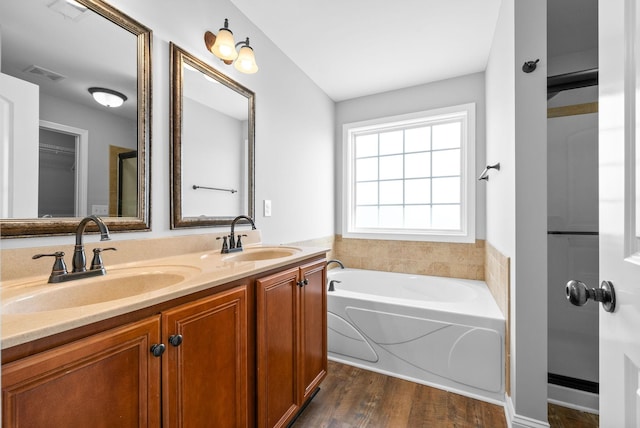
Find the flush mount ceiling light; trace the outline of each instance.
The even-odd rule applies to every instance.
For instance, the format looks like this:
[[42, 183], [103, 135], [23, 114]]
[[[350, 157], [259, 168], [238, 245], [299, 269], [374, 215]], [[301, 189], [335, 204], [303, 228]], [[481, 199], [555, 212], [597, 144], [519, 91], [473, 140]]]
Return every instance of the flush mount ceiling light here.
[[95, 100], [100, 104], [104, 106], [113, 108], [121, 106], [127, 99], [125, 95], [119, 92], [112, 90], [104, 88], [94, 87], [87, 89], [92, 95]]
[[[256, 63], [253, 48], [250, 46], [248, 37], [243, 41], [235, 43], [232, 32], [228, 27], [228, 18], [224, 22], [224, 27], [220, 29], [217, 36], [207, 30], [204, 35], [205, 44], [208, 50], [228, 65], [233, 63], [235, 68], [243, 73], [252, 74], [258, 71], [258, 67]], [[239, 53], [236, 49], [240, 47]]]

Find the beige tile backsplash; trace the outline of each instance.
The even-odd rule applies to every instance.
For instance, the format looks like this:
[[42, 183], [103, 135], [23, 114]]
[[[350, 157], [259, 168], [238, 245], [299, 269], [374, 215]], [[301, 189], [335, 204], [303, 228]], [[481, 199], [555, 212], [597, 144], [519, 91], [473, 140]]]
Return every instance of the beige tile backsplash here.
[[510, 282], [510, 259], [501, 253], [488, 242], [486, 242], [486, 246], [485, 281], [493, 296], [502, 312], [505, 317], [508, 315]]
[[398, 241], [363, 239], [347, 239], [337, 234], [333, 249], [333, 256], [341, 260], [347, 267], [354, 268], [407, 273], [480, 280], [484, 280], [485, 241], [479, 240], [472, 244], [412, 241]]
[[485, 281], [493, 296], [498, 306], [506, 319], [505, 326], [505, 391], [510, 397], [510, 357], [511, 359], [510, 349], [510, 258], [505, 256], [488, 242], [486, 242], [485, 257]]

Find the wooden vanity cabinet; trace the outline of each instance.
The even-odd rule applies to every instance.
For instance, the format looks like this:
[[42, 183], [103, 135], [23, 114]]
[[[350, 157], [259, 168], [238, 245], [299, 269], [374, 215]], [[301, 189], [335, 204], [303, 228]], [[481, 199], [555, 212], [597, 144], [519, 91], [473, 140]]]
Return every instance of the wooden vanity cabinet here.
[[25, 428], [54, 427], [160, 427], [160, 359], [153, 356], [149, 351], [152, 345], [160, 342], [160, 316], [150, 318], [110, 330], [7, 364], [2, 366], [2, 426]]
[[4, 350], [2, 370], [2, 428], [75, 427], [269, 427], [286, 426], [312, 395], [326, 375], [327, 365], [326, 320], [326, 263], [324, 258], [318, 258], [275, 270], [258, 279], [254, 276], [99, 322]]
[[298, 388], [300, 395], [298, 403], [302, 404], [311, 398], [327, 374], [327, 314], [326, 291], [326, 264], [324, 260], [320, 263], [312, 263], [300, 267], [301, 279], [307, 283], [300, 289], [300, 322], [299, 377]]
[[247, 427], [249, 422], [247, 345], [248, 337], [247, 286], [241, 286], [180, 306], [162, 313], [162, 338], [167, 347], [162, 364], [163, 427], [169, 427]]
[[322, 260], [286, 270], [257, 280], [256, 284], [257, 304], [256, 308], [257, 318], [257, 423], [257, 427], [282, 427], [287, 425], [311, 396], [326, 375], [327, 367], [326, 312], [326, 262]]

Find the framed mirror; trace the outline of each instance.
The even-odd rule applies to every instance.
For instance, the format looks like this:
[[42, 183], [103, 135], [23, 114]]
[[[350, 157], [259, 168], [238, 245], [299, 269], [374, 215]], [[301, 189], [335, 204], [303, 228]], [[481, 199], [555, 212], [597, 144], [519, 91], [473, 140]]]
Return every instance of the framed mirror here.
[[253, 92], [172, 43], [170, 47], [171, 69], [171, 181], [171, 228], [218, 226], [230, 225], [235, 217], [242, 214], [254, 217], [254, 170], [255, 96]]
[[[0, 2], [0, 128], [5, 130], [0, 137], [0, 233], [3, 238], [74, 233], [80, 218], [93, 213], [102, 217], [111, 231], [149, 230], [149, 175], [151, 99], [151, 30], [101, 0], [23, 0]], [[118, 108], [97, 103], [96, 89], [106, 89], [107, 96], [118, 93], [125, 102]], [[129, 152], [127, 160], [121, 163], [118, 153]]]

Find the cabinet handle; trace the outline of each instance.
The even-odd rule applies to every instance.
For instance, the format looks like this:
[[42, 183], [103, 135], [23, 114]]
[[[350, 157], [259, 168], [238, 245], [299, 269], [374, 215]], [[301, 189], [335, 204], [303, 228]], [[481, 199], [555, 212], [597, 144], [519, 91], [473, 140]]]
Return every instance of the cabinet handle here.
[[169, 338], [169, 342], [172, 346], [176, 347], [181, 345], [183, 341], [183, 336], [179, 334], [175, 335], [171, 335]]
[[303, 285], [306, 285], [304, 286], [308, 285], [308, 280], [306, 277], [303, 281]]
[[296, 282], [298, 283], [296, 284], [300, 287], [302, 287], [308, 284], [308, 280], [305, 278], [304, 280]]
[[164, 352], [166, 348], [166, 346], [165, 345], [161, 343], [162, 344], [155, 344], [151, 346], [150, 350], [152, 354], [156, 357], [160, 357]]

